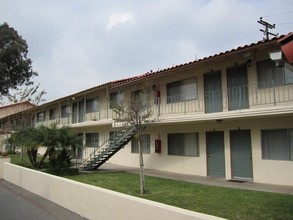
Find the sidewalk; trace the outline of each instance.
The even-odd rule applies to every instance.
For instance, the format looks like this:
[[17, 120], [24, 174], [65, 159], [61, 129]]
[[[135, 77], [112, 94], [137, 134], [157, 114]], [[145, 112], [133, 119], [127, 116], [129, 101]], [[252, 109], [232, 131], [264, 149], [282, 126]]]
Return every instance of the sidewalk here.
[[[205, 177], [193, 175], [189, 175], [167, 172], [150, 169], [145, 169], [144, 171], [145, 175], [170, 179], [178, 180], [195, 183], [213, 186], [226, 187], [241, 189], [259, 191], [269, 192], [273, 193], [277, 193], [293, 195], [293, 186], [285, 186], [279, 185], [265, 184], [250, 182], [242, 182], [244, 183], [236, 182], [230, 182], [223, 178]], [[139, 173], [139, 168], [130, 167], [113, 164], [109, 163], [105, 163], [98, 169], [101, 171], [123, 171], [135, 173]]]

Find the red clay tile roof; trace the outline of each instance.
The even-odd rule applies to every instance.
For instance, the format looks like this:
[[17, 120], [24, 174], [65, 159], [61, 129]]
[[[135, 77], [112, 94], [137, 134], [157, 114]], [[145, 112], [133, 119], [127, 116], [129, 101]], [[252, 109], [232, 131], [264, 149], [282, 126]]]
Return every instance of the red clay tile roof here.
[[156, 71], [155, 72], [151, 71], [143, 74], [132, 77], [127, 78], [114, 81], [111, 81], [107, 83], [101, 84], [97, 86], [84, 90], [68, 96], [63, 97], [48, 103], [42, 104], [45, 105], [50, 104], [50, 103], [58, 101], [67, 99], [74, 96], [77, 96], [88, 93], [93, 90], [95, 90], [99, 88], [107, 87], [112, 88], [120, 86], [139, 80], [153, 75], [162, 73], [174, 70], [177, 68], [185, 67], [189, 65], [205, 61], [207, 61], [211, 59], [223, 56], [234, 52], [238, 52], [242, 50], [256, 46], [260, 46], [260, 45], [278, 41], [279, 40], [286, 37], [292, 33], [288, 33], [290, 34], [275, 37], [269, 40], [263, 40], [256, 43], [252, 43], [248, 45], [240, 46], [234, 49], [216, 54], [193, 61], [187, 63], [179, 64], [175, 66]]
[[290, 33], [286, 35], [280, 35], [282, 36], [275, 37], [269, 40], [263, 40], [256, 43], [252, 43], [249, 45], [240, 46], [235, 49], [234, 49], [216, 54], [193, 61], [187, 63], [181, 64], [168, 68], [156, 71], [157, 72], [148, 72], [144, 74], [128, 78], [110, 82], [111, 83], [111, 87], [115, 87], [119, 86], [138, 80], [149, 76], [168, 71], [178, 68], [193, 64], [209, 60], [210, 59], [218, 57], [229, 54], [234, 52], [238, 52], [245, 49], [250, 48], [254, 46], [260, 46], [260, 45], [275, 41], [280, 40], [289, 36], [292, 33]]

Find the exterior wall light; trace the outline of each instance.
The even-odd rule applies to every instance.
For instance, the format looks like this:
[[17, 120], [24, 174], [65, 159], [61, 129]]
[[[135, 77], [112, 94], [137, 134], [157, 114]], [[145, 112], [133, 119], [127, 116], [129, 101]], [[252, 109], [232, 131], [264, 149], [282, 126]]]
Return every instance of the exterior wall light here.
[[282, 51], [274, 51], [276, 52], [271, 52], [269, 53], [271, 60], [275, 61], [276, 62], [276, 66], [279, 67], [284, 67], [284, 61], [282, 55]]

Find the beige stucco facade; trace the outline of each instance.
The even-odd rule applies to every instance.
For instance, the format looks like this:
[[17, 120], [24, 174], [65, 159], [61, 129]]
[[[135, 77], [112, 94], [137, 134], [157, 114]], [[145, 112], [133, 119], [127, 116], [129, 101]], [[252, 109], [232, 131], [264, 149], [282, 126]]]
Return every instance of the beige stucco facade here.
[[[269, 59], [269, 52], [281, 49], [276, 40], [271, 40], [253, 44], [200, 60], [155, 72], [150, 72], [140, 76], [101, 85], [39, 106], [34, 114], [34, 126], [56, 124], [71, 126], [83, 136], [83, 149], [80, 156], [85, 159], [95, 148], [87, 145], [88, 134], [98, 134], [93, 141], [98, 141], [97, 148], [107, 140], [110, 132], [119, 129], [114, 122], [113, 111], [110, 107], [111, 94], [117, 93], [125, 100], [129, 99], [132, 92], [142, 89], [148, 89], [152, 112], [152, 123], [148, 124], [144, 134], [150, 134], [149, 153], [144, 154], [144, 163], [147, 168], [179, 173], [203, 176], [219, 176], [228, 180], [233, 179], [240, 179], [262, 183], [286, 185], [293, 186], [293, 148], [289, 139], [288, 143], [289, 159], [278, 158], [278, 154], [271, 156], [264, 153], [264, 149], [268, 151], [264, 138], [271, 131], [291, 131], [293, 123], [293, 85], [290, 77], [282, 80], [282, 84], [265, 84], [259, 80], [267, 74], [260, 76], [260, 63]], [[197, 153], [189, 155], [170, 153], [170, 134], [196, 134], [196, 141]], [[132, 146], [130, 142], [108, 160], [112, 163], [129, 166], [138, 166], [138, 153], [132, 153]], [[183, 90], [188, 92], [190, 88], [196, 92], [190, 98], [186, 97], [180, 100], [170, 96], [170, 92], [177, 92]], [[240, 86], [231, 87], [232, 84], [241, 80], [238, 76], [245, 76], [246, 81]], [[217, 167], [217, 161], [222, 161], [222, 170], [215, 174], [211, 167]], [[155, 140], [161, 140], [161, 153], [155, 153]], [[217, 140], [212, 138], [214, 133], [223, 143], [223, 149], [218, 146]], [[220, 89], [211, 91], [207, 89], [216, 84]], [[213, 104], [219, 109], [215, 110], [208, 105]], [[212, 157], [220, 153], [220, 158]], [[186, 87], [182, 86], [188, 80]], [[273, 151], [278, 152], [278, 147]], [[218, 77], [216, 81], [213, 77]]]
[[[154, 137], [151, 141], [151, 153], [144, 155], [145, 168], [147, 168], [179, 173], [203, 176], [207, 176], [207, 156], [205, 131], [224, 131], [225, 147], [225, 178], [228, 180], [232, 179], [231, 166], [231, 152], [229, 132], [230, 130], [247, 129], [251, 130], [252, 161], [253, 171], [253, 177], [252, 181], [262, 183], [286, 185], [292, 186], [293, 182], [293, 165], [292, 161], [288, 161], [268, 160], [262, 159], [261, 132], [262, 129], [277, 129], [286, 127], [290, 127], [293, 123], [293, 116], [287, 116], [277, 117], [272, 118], [268, 117], [257, 119], [243, 119], [235, 121], [229, 120], [225, 120], [220, 124], [214, 121], [209, 122], [197, 123], [179, 124], [171, 126], [167, 125], [158, 126], [154, 129], [150, 128], [146, 133], [151, 130], [151, 137]], [[199, 132], [199, 149], [200, 153], [198, 157], [178, 156], [168, 156], [167, 133], [178, 132]], [[130, 144], [118, 152], [114, 157], [110, 159], [110, 163], [115, 163], [127, 166], [138, 166], [139, 162], [138, 154], [131, 154], [131, 146]], [[155, 151], [154, 140], [160, 135], [162, 142], [162, 152], [156, 155]]]
[[23, 103], [18, 103], [9, 105], [1, 106], [0, 109], [0, 118], [3, 118], [25, 110], [32, 108], [34, 105], [29, 102], [21, 102]]

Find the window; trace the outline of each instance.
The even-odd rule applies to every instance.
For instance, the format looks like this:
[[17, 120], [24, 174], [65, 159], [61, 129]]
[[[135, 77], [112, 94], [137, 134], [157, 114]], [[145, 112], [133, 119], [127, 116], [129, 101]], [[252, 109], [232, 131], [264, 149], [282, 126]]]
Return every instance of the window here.
[[99, 143], [99, 133], [86, 133], [86, 147], [98, 147]]
[[142, 92], [141, 90], [138, 90], [131, 92], [131, 100], [132, 104], [137, 104], [141, 102], [143, 98], [142, 96]]
[[99, 99], [97, 98], [93, 98], [91, 99], [87, 99], [86, 102], [86, 113], [97, 112], [99, 111]]
[[[142, 136], [141, 134], [141, 138], [142, 150], [143, 154], [150, 154], [150, 134], [143, 134]], [[131, 143], [131, 153], [139, 153], [138, 142], [138, 140], [137, 139], [133, 139]]]
[[262, 158], [264, 159], [279, 160], [293, 160], [293, 129], [279, 129], [277, 130], [262, 130], [261, 134], [262, 146]]
[[175, 134], [168, 134], [168, 154], [171, 155], [190, 156], [199, 156], [198, 143], [198, 133], [179, 133]]
[[37, 113], [37, 122], [41, 122], [45, 121], [46, 113], [44, 110], [43, 112], [41, 112]]
[[70, 107], [66, 105], [64, 106], [62, 106], [61, 109], [61, 116], [62, 118], [70, 116], [69, 115], [70, 111]]
[[136, 105], [141, 107], [139, 108], [142, 109], [149, 106], [149, 99], [148, 101], [149, 90], [145, 89], [147, 90], [136, 90], [132, 92], [131, 93], [131, 99], [132, 105]]
[[266, 60], [258, 62], [257, 63], [258, 84], [258, 88], [267, 88], [277, 86], [281, 86], [286, 84], [293, 83], [293, 71], [292, 71], [287, 68], [286, 69], [287, 64], [285, 62], [285, 67], [280, 67], [276, 67], [276, 63], [272, 60]]
[[78, 106], [78, 104], [77, 103], [73, 103], [72, 106], [72, 123], [77, 123], [78, 115], [78, 110], [77, 112]]
[[115, 93], [111, 93], [110, 96], [110, 108], [112, 109], [116, 107], [116, 106], [120, 104], [123, 98], [122, 97], [122, 93], [118, 92], [113, 92]]
[[197, 99], [197, 97], [196, 90], [197, 92], [196, 83], [196, 78], [194, 77], [195, 78], [191, 78], [179, 81], [174, 82], [167, 84], [167, 103], [172, 103], [184, 101], [193, 100]]
[[49, 118], [50, 120], [54, 120], [56, 117], [56, 109], [50, 109], [49, 112]]
[[76, 144], [72, 146], [74, 154], [75, 157], [79, 159], [82, 159], [83, 155], [83, 147], [84, 149], [83, 142], [83, 133], [78, 133], [78, 137], [77, 142]]

